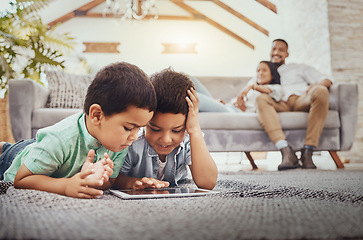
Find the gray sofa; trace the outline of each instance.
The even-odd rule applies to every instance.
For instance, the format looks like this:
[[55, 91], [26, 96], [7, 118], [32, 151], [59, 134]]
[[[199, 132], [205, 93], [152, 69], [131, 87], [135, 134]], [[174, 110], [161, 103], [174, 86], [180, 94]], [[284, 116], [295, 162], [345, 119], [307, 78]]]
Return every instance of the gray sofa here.
[[[270, 140], [260, 124], [255, 113], [229, 113], [201, 112], [199, 116], [201, 126], [205, 135], [206, 144], [211, 152], [245, 152], [254, 169], [257, 168], [249, 152], [277, 151], [275, 147]], [[11, 126], [15, 140], [28, 139], [35, 136], [38, 129], [51, 125], [70, 115], [83, 110], [76, 109], [46, 108], [49, 93], [48, 89], [32, 80], [22, 79], [9, 81], [9, 106]], [[344, 167], [336, 153], [338, 151], [346, 151], [351, 148], [355, 137], [358, 113], [358, 85], [353, 83], [337, 83], [330, 88], [330, 109], [320, 141], [318, 150], [329, 151], [338, 168]], [[250, 78], [232, 77], [198, 77], [214, 97], [227, 101], [236, 96]], [[287, 138], [292, 147], [297, 151], [303, 146], [305, 136], [308, 114], [304, 112], [285, 112], [279, 114], [281, 123]]]

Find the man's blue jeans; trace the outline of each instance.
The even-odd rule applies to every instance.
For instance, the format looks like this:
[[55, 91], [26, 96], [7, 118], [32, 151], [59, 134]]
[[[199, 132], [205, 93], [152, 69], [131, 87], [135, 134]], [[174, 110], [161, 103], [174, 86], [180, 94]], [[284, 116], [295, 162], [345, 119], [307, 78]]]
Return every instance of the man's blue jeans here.
[[29, 139], [31, 140], [21, 140], [14, 144], [9, 143], [5, 143], [2, 148], [1, 152], [0, 161], [0, 180], [3, 180], [5, 171], [10, 167], [13, 161], [19, 152], [23, 150], [24, 148], [30, 144], [34, 143], [37, 140], [33, 139]]

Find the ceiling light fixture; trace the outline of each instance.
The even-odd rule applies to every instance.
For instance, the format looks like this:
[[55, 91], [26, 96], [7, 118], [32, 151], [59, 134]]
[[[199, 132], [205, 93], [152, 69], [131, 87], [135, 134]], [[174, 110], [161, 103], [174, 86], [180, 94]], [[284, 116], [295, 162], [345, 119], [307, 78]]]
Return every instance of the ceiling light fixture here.
[[122, 20], [130, 20], [134, 19], [139, 20], [152, 18], [154, 19], [158, 19], [159, 15], [155, 4], [155, 0], [106, 0], [106, 6], [103, 10], [102, 15], [106, 16], [110, 15], [116, 18], [120, 18]]

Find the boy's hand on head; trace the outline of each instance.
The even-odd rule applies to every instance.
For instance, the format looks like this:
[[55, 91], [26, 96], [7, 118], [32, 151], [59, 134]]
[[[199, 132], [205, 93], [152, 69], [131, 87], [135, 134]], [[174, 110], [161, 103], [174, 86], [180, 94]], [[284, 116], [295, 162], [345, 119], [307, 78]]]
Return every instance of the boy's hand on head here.
[[138, 190], [148, 188], [162, 188], [167, 187], [170, 185], [169, 182], [165, 181], [161, 181], [153, 178], [147, 178], [145, 177], [139, 180], [134, 183], [133, 188], [134, 190]]
[[198, 116], [199, 108], [199, 99], [198, 97], [195, 89], [191, 88], [191, 89], [187, 91], [187, 92], [189, 96], [186, 97], [186, 100], [188, 104], [189, 109], [188, 114], [188, 116], [186, 120], [186, 129], [189, 134], [191, 134], [195, 132], [201, 132], [201, 128], [200, 128]]
[[66, 186], [65, 191], [65, 195], [67, 196], [79, 198], [96, 198], [103, 195], [103, 191], [88, 186], [95, 186], [99, 185], [99, 181], [94, 179], [88, 179], [87, 177], [94, 173], [94, 169], [86, 169], [74, 175], [73, 177], [69, 178], [68, 183]]

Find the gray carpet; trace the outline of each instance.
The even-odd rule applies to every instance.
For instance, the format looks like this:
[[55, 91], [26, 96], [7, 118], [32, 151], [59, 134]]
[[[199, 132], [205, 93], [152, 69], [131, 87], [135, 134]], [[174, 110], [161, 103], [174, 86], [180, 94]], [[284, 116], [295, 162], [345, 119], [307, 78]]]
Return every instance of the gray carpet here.
[[173, 239], [279, 239], [363, 239], [363, 171], [353, 171], [341, 170], [331, 171], [309, 170], [293, 170], [284, 172], [254, 172], [220, 173], [218, 183], [215, 189], [221, 194], [200, 197], [142, 200], [122, 200], [108, 193], [99, 199], [91, 200], [75, 199], [39, 191], [29, 190], [20, 190], [10, 187], [5, 194], [0, 195], [0, 239], [7, 239], [156, 239], [160, 240]]

